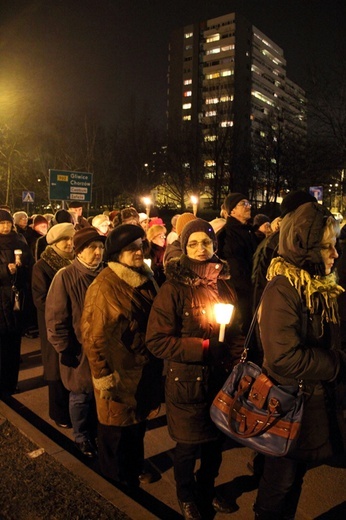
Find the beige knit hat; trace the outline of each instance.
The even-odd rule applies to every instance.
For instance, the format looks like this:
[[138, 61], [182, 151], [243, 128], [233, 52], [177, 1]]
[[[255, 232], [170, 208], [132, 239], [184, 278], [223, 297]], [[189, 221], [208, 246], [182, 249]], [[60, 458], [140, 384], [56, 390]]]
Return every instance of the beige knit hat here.
[[108, 216], [104, 214], [99, 214], [92, 219], [92, 226], [96, 227], [97, 228], [101, 225], [105, 223], [111, 224], [110, 223], [110, 221], [109, 216]]
[[51, 245], [63, 239], [64, 238], [70, 238], [74, 236], [75, 232], [75, 230], [73, 224], [64, 222], [66, 223], [61, 223], [53, 225], [49, 230], [46, 236], [47, 244]]
[[150, 243], [155, 237], [156, 237], [161, 234], [163, 234], [165, 235], [167, 231], [164, 225], [153, 225], [153, 226], [149, 228], [146, 235]]
[[192, 220], [194, 220], [197, 218], [193, 213], [185, 212], [178, 217], [176, 224], [176, 231], [178, 235], [179, 236], [180, 236], [183, 229], [186, 224]]

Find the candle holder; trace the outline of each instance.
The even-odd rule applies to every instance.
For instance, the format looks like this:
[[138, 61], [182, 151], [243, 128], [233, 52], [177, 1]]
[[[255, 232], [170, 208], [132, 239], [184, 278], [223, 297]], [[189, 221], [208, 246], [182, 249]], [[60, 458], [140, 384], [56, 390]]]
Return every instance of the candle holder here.
[[225, 326], [230, 323], [233, 313], [234, 309], [234, 305], [230, 304], [218, 303], [214, 305], [214, 312], [217, 324], [220, 324], [219, 339], [220, 343], [224, 341], [225, 330]]

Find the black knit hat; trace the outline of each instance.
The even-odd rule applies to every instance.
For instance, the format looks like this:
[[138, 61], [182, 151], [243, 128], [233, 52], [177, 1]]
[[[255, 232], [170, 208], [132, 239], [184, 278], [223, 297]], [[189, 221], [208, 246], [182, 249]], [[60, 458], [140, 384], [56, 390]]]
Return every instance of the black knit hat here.
[[205, 232], [213, 241], [214, 250], [218, 249], [217, 248], [217, 239], [213, 228], [210, 223], [200, 218], [195, 218], [197, 219], [192, 220], [185, 225], [182, 231], [181, 236], [181, 244], [182, 250], [186, 255], [186, 248], [188, 240], [191, 234], [197, 232]]
[[99, 234], [96, 228], [92, 226], [88, 226], [77, 231], [73, 237], [74, 248], [77, 255], [91, 243], [94, 242], [99, 241], [104, 243], [106, 238], [105, 236]]
[[13, 223], [13, 219], [11, 215], [8, 211], [1, 209], [0, 210], [0, 221], [8, 221], [12, 223]]
[[226, 196], [223, 205], [228, 214], [232, 213], [231, 212], [235, 207], [241, 200], [247, 199], [247, 196], [241, 193], [231, 193]]
[[57, 211], [54, 216], [54, 224], [61, 223], [74, 223], [73, 217], [70, 212], [64, 209], [61, 209]]
[[267, 215], [263, 214], [256, 214], [253, 220], [253, 226], [261, 227], [264, 223], [269, 222], [270, 222], [270, 218]]
[[299, 190], [297, 191], [293, 191], [288, 193], [283, 199], [280, 206], [281, 212], [281, 218], [282, 218], [289, 213], [295, 210], [300, 206], [308, 202], [317, 202], [316, 198], [307, 192]]
[[112, 255], [120, 253], [122, 249], [130, 244], [140, 238], [144, 239], [145, 235], [145, 232], [141, 226], [133, 224], [121, 224], [111, 231], [106, 240], [105, 247], [105, 253], [108, 260]]

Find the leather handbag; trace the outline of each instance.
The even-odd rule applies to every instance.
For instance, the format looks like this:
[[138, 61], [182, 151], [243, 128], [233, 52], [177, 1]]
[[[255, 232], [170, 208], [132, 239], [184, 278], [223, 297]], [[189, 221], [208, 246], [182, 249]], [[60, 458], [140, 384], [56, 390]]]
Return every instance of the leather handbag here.
[[252, 362], [247, 360], [250, 339], [254, 329], [257, 315], [257, 309], [245, 341], [244, 350], [240, 361], [233, 369], [222, 388], [213, 400], [210, 411], [211, 419], [220, 430], [229, 437], [241, 444], [263, 454], [278, 457], [285, 456], [293, 450], [300, 432], [303, 409], [303, 393], [299, 384], [292, 386], [276, 385], [263, 372], [261, 368]]

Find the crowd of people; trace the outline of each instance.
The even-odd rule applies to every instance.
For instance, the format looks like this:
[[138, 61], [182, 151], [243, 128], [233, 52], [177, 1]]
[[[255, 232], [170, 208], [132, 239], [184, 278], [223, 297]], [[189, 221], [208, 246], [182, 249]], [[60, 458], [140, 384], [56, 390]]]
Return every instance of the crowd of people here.
[[[228, 193], [220, 209], [220, 216], [209, 222], [189, 212], [174, 215], [169, 223], [128, 207], [85, 219], [80, 202], [70, 202], [68, 210], [60, 209], [54, 214], [28, 216], [24, 211], [11, 212], [9, 207], [0, 207], [0, 398], [5, 399], [17, 391], [22, 336], [34, 337], [37, 329], [40, 338], [44, 379], [47, 383], [49, 417], [59, 428], [72, 428], [76, 446], [85, 457], [98, 459], [101, 473], [112, 482], [132, 490], [153, 478], [145, 468], [144, 437], [148, 421], [159, 413], [161, 402], [165, 402], [169, 436], [176, 442], [174, 453], [174, 474], [179, 505], [185, 520], [212, 518], [215, 512], [230, 514], [235, 510], [226, 497], [215, 492], [215, 483], [222, 461], [223, 435], [210, 419], [209, 410], [214, 397], [241, 356], [245, 337], [254, 312], [258, 323], [251, 350], [253, 359], [275, 383], [302, 387], [305, 399], [301, 433], [294, 451], [285, 457], [269, 457], [255, 454], [251, 464], [259, 484], [253, 517], [260, 520], [294, 520], [305, 474], [309, 467], [345, 453], [346, 440], [345, 423], [346, 396], [345, 303], [346, 271], [344, 250], [346, 232], [323, 205], [306, 191], [288, 193], [281, 203], [281, 215], [273, 220], [263, 213], [252, 215], [250, 202], [243, 193]], [[223, 337], [214, 310], [216, 303], [230, 303], [236, 309]]]

